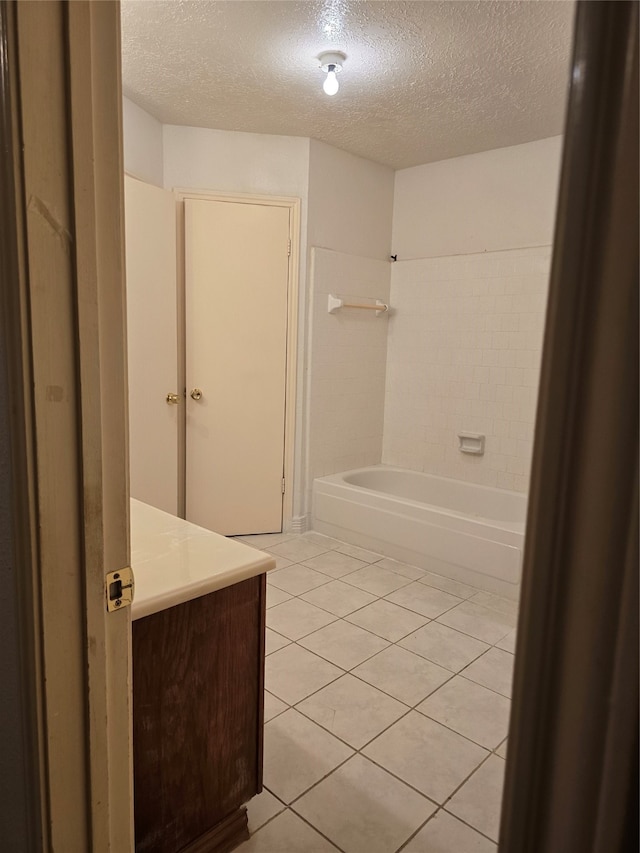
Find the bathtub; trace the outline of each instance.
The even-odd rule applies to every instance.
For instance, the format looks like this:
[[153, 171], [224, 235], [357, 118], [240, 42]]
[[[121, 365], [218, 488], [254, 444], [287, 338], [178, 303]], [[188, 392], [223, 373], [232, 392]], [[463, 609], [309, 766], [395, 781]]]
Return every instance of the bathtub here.
[[312, 527], [316, 531], [482, 589], [514, 599], [518, 598], [524, 540], [527, 495], [383, 465], [344, 472], [316, 479], [313, 485]]

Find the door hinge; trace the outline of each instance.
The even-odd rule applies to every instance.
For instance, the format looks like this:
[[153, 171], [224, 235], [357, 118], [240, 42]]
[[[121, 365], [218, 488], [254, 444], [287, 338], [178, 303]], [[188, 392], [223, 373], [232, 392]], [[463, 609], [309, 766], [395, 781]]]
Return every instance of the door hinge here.
[[292, 248], [292, 244], [291, 239], [288, 240], [287, 249], [287, 256], [290, 257], [291, 255]]
[[126, 567], [117, 571], [111, 572], [106, 575], [105, 584], [107, 611], [112, 612], [126, 607], [131, 606], [134, 596], [135, 583], [133, 571], [130, 567]]
[[285, 494], [285, 479], [283, 476], [281, 483], [281, 488], [282, 494]]

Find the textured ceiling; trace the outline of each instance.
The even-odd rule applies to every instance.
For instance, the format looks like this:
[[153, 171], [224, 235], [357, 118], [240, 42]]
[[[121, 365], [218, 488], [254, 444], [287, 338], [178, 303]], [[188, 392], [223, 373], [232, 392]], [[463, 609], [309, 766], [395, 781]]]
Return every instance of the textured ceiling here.
[[[572, 0], [482, 0], [478, 2], [367, 0], [150, 0], [123, 0], [122, 11], [123, 79], [125, 94], [164, 123], [316, 138], [364, 157], [399, 168], [539, 139], [561, 133], [567, 83], [573, 9]], [[314, 57], [327, 49], [340, 49], [347, 54], [338, 94], [330, 99], [322, 90], [323, 75]]]

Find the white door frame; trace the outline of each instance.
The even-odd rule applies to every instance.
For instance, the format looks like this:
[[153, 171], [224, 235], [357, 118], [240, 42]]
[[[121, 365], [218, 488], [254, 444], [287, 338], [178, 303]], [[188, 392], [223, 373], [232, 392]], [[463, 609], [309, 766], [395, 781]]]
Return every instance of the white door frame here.
[[24, 496], [18, 518], [24, 550], [18, 574], [26, 617], [24, 671], [31, 707], [35, 709], [41, 843], [32, 849], [124, 853], [133, 849], [131, 714], [131, 633], [129, 609], [107, 613], [105, 589], [107, 572], [122, 569], [130, 563], [129, 529], [122, 153], [119, 4], [53, 0], [47, 3], [6, 4], [11, 87], [2, 94], [10, 103], [14, 158], [16, 220], [15, 269], [11, 283], [14, 327], [10, 355], [16, 370], [12, 412], [15, 428], [11, 433], [21, 462], [19, 486]]
[[[177, 229], [178, 233], [177, 255], [179, 384], [186, 390], [186, 376], [184, 358], [184, 342], [182, 338], [184, 327], [185, 283], [184, 235], [184, 201], [188, 199], [216, 201], [289, 208], [290, 213], [289, 237], [291, 248], [288, 268], [285, 400], [284, 463], [285, 492], [283, 497], [282, 530], [287, 529], [291, 524], [293, 517], [293, 489], [297, 379], [298, 318], [299, 286], [301, 199], [295, 197], [194, 190], [181, 188], [174, 188], [178, 201]], [[183, 434], [179, 435], [181, 450], [180, 457], [180, 474], [181, 492], [178, 503], [181, 514], [185, 514], [184, 474], [185, 468], [184, 439], [184, 426]]]

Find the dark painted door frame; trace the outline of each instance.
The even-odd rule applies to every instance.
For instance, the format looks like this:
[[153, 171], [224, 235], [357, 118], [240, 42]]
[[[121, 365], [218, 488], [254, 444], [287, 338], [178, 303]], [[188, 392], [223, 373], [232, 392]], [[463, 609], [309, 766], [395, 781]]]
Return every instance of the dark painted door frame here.
[[581, 0], [578, 4], [533, 462], [522, 595], [499, 853], [615, 853], [638, 849], [638, 128], [638, 3]]

